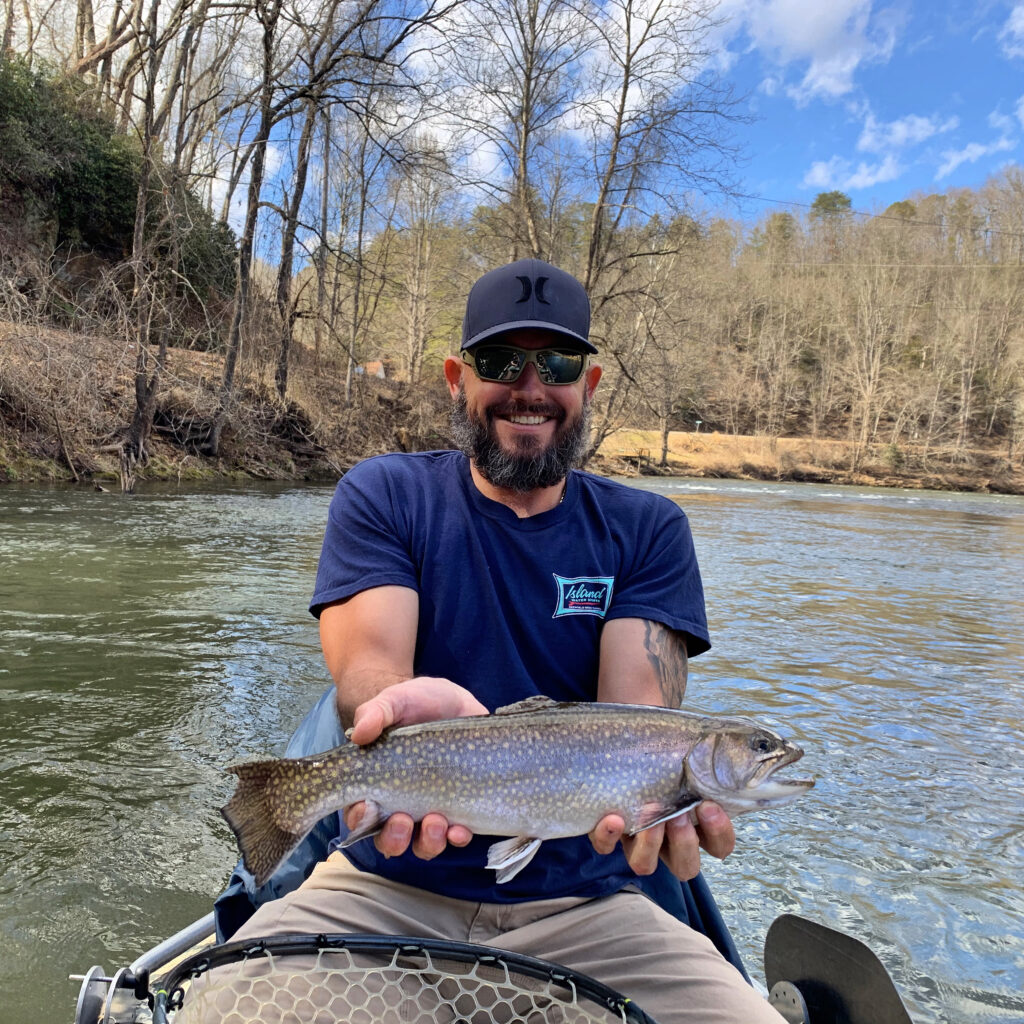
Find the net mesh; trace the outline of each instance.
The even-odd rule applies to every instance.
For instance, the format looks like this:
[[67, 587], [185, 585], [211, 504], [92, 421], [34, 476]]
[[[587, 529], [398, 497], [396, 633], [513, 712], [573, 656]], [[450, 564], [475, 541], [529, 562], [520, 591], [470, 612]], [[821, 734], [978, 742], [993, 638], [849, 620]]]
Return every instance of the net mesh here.
[[492, 951], [468, 959], [420, 946], [402, 946], [386, 950], [365, 950], [333, 947], [300, 952], [259, 947], [228, 963], [200, 962], [170, 995], [171, 1010], [166, 1019], [174, 1024], [394, 1024], [401, 1022], [446, 1022], [450, 1024], [507, 1024], [518, 1022], [562, 1024], [650, 1020], [632, 1003], [589, 980], [550, 965], [551, 970], [523, 969], [523, 965]]

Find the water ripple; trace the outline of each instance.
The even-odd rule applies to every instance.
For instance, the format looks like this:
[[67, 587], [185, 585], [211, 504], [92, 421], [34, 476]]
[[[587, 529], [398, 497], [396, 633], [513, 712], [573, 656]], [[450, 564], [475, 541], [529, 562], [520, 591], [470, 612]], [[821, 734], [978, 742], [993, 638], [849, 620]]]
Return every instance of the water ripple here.
[[[1024, 757], [1024, 501], [1010, 498], [745, 483], [644, 480], [642, 485], [679, 499], [690, 517], [703, 570], [715, 648], [692, 663], [688, 700], [696, 709], [753, 716], [795, 736], [807, 752], [801, 768], [819, 780], [812, 794], [777, 813], [738, 819], [739, 850], [724, 863], [706, 863], [706, 873], [755, 976], [764, 934], [776, 915], [789, 910], [834, 925], [868, 942], [891, 971], [917, 1023], [1021, 1024], [1024, 983]], [[232, 789], [225, 765], [281, 751], [286, 738], [327, 682], [313, 621], [306, 612], [331, 488], [266, 487], [182, 492], [161, 488], [134, 497], [55, 489], [0, 490], [0, 877], [0, 940], [5, 940], [4, 1009], [14, 1020], [71, 1018], [75, 993], [65, 974], [97, 962], [112, 968], [207, 911], [235, 861], [234, 845], [217, 809]]]

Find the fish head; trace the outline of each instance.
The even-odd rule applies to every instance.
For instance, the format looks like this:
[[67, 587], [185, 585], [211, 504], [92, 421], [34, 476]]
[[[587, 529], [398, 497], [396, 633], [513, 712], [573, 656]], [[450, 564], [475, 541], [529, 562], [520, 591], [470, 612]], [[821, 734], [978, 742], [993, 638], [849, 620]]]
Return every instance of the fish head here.
[[684, 777], [687, 788], [719, 804], [731, 815], [786, 803], [800, 796], [814, 786], [814, 781], [806, 778], [777, 778], [778, 770], [799, 760], [804, 754], [799, 746], [770, 729], [740, 720], [718, 720], [711, 723], [686, 758]]

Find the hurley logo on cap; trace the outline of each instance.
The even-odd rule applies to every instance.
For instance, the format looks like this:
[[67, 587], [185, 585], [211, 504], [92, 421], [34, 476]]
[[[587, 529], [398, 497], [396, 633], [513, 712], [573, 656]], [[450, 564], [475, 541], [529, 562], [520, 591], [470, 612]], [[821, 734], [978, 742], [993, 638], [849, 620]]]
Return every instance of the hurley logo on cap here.
[[535, 293], [538, 302], [548, 305], [550, 304], [543, 296], [544, 286], [548, 280], [548, 276], [541, 276], [536, 279], [535, 285], [531, 285], [530, 278], [518, 274], [516, 279], [522, 284], [522, 296], [516, 300], [516, 304], [528, 302], [532, 293]]

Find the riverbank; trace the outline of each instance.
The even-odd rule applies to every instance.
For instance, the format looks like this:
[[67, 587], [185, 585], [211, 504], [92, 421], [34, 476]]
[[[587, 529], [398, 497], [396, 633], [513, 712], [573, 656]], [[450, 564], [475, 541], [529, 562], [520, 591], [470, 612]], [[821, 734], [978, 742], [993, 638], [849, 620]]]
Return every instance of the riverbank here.
[[[252, 352], [243, 363], [218, 456], [205, 454], [204, 443], [220, 404], [221, 358], [216, 353], [170, 349], [157, 407], [148, 463], [137, 472], [139, 480], [186, 482], [230, 480], [332, 481], [361, 459], [382, 451], [447, 447], [447, 397], [440, 388], [428, 389], [356, 374], [348, 403], [342, 402], [344, 370], [299, 347], [286, 402], [273, 390], [271, 364]], [[132, 344], [104, 337], [0, 323], [0, 482], [64, 482], [116, 490], [120, 485], [120, 453], [133, 410], [135, 355]], [[587, 468], [605, 475], [649, 475], [812, 482], [831, 484], [1024, 494], [1024, 467], [1007, 460], [1005, 447], [953, 453], [879, 444], [862, 447], [841, 439], [774, 437], [703, 432], [672, 432], [663, 464], [660, 432], [623, 428], [606, 438]]]
[[877, 443], [861, 448], [845, 440], [679, 432], [670, 432], [666, 464], [661, 464], [662, 439], [659, 432], [623, 428], [604, 442], [591, 468], [606, 475], [656, 475], [699, 478], [789, 481], [843, 485], [1010, 494], [1024, 494], [1024, 467], [1011, 465], [1003, 453], [972, 449], [968, 463], [944, 455]]
[[[870, 446], [853, 467], [854, 446], [844, 441], [672, 432], [666, 466], [652, 453], [660, 448], [660, 439], [654, 431], [624, 429], [608, 438], [588, 465], [588, 470], [607, 476], [644, 476], [808, 482], [842, 485], [1024, 495], [1024, 471], [1008, 467], [1005, 459], [983, 453], [974, 456], [984, 460], [983, 467], [958, 467], [933, 459], [915, 467], [892, 467], [892, 453], [883, 445]], [[258, 450], [212, 460], [183, 451], [157, 437], [152, 460], [139, 475], [140, 480], [186, 482], [245, 479], [326, 482], [339, 478], [356, 459], [345, 453], [331, 450], [297, 457], [293, 447], [262, 441]], [[0, 434], [0, 482], [59, 482], [111, 489], [118, 488], [119, 470], [117, 456], [109, 451], [77, 452], [68, 458], [78, 467], [73, 475], [56, 431], [50, 436], [35, 432], [29, 437]]]

